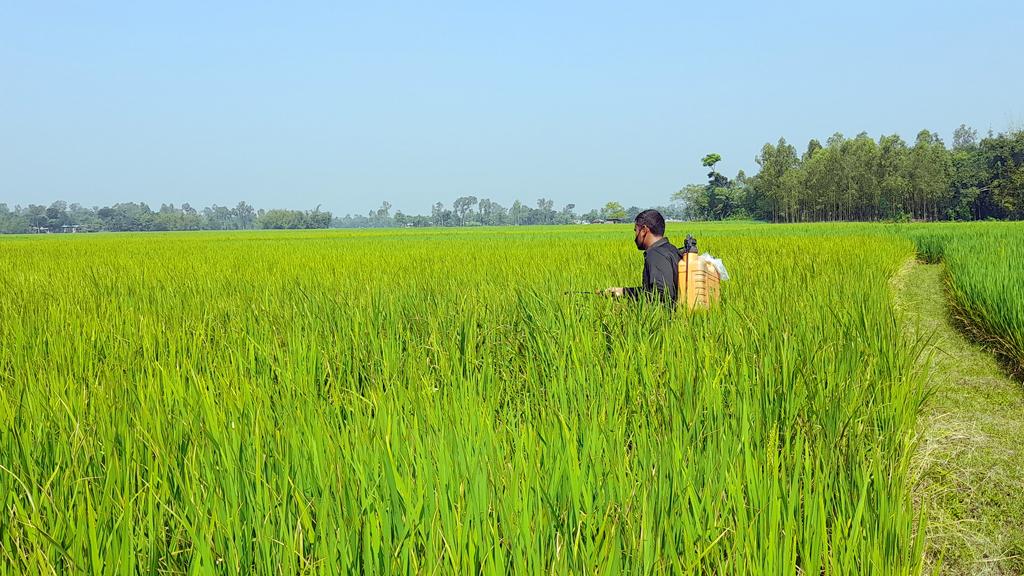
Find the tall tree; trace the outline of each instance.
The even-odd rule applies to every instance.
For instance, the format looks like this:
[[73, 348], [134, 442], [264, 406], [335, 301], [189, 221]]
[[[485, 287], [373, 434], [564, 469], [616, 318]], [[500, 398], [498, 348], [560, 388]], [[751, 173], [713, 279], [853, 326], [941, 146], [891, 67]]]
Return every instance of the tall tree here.
[[702, 165], [711, 169], [713, 173], [715, 170], [715, 165], [721, 161], [721, 156], [716, 153], [709, 153], [702, 158]]
[[520, 225], [525, 224], [529, 209], [518, 200], [515, 200], [509, 211], [509, 217], [513, 225]]
[[939, 136], [923, 129], [917, 136], [915, 143], [910, 152], [910, 168], [912, 187], [912, 206], [911, 213], [918, 218], [937, 220], [940, 213], [945, 213], [949, 203], [950, 163], [948, 154]]
[[884, 135], [879, 138], [878, 149], [877, 179], [879, 192], [878, 205], [879, 217], [886, 219], [901, 219], [910, 213], [906, 211], [907, 199], [911, 192], [911, 184], [909, 178], [909, 152], [905, 142], [897, 135]]
[[253, 227], [256, 217], [256, 213], [254, 208], [244, 201], [240, 201], [234, 209], [234, 215], [238, 222], [240, 229], [249, 229]]
[[953, 149], [954, 151], [966, 149], [971, 149], [977, 146], [977, 130], [971, 128], [964, 124], [962, 124], [954, 131], [953, 144]]
[[754, 200], [747, 203], [753, 210], [763, 214], [773, 221], [792, 220], [795, 210], [796, 197], [792, 186], [783, 186], [783, 176], [799, 164], [795, 148], [787, 143], [784, 138], [780, 138], [777, 145], [766, 143], [755, 160], [761, 168], [752, 185], [752, 191], [756, 196]]
[[463, 196], [455, 200], [453, 204], [453, 209], [460, 221], [460, 225], [465, 225], [466, 216], [472, 209], [472, 207], [476, 205], [478, 200], [475, 196]]
[[624, 219], [626, 215], [625, 209], [619, 202], [611, 201], [605, 204], [602, 211], [602, 216], [606, 219]]

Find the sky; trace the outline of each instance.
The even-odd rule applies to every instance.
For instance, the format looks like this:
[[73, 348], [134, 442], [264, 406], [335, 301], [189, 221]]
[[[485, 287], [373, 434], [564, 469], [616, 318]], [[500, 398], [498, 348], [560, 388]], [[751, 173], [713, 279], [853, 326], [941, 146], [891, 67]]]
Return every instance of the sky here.
[[707, 179], [699, 159], [710, 151], [722, 155], [719, 172], [755, 174], [760, 147], [783, 136], [801, 152], [810, 138], [825, 139], [833, 133], [899, 134], [911, 143], [921, 128], [938, 132], [949, 144], [954, 129], [964, 122], [984, 133], [1024, 128], [1024, 74], [1019, 71], [1024, 5], [1020, 0], [807, 2], [372, 2], [65, 2], [0, 0], [0, 202], [13, 206], [62, 200], [91, 207], [141, 200], [155, 209], [162, 203], [233, 206], [242, 200], [261, 208], [325, 209], [337, 214], [364, 213], [387, 202], [407, 213], [429, 213], [431, 204], [470, 195], [510, 205], [516, 198], [532, 205], [541, 197], [586, 210], [613, 200], [642, 207], [667, 204], [676, 189]]

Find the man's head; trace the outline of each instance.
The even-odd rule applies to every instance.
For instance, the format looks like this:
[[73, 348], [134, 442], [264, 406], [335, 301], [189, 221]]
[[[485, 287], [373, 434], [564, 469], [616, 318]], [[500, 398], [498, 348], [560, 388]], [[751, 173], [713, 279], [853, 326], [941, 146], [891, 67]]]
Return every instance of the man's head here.
[[652, 209], [641, 211], [636, 217], [635, 222], [635, 242], [638, 250], [645, 250], [663, 237], [665, 230], [665, 221], [662, 215], [656, 210]]

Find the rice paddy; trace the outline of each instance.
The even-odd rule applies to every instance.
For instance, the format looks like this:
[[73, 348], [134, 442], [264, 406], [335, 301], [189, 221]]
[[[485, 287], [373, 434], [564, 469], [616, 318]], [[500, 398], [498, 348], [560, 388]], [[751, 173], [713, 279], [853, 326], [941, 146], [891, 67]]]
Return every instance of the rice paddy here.
[[[678, 241], [689, 232], [729, 267], [720, 307], [710, 313], [670, 314], [659, 306], [564, 293], [638, 283], [641, 263], [628, 226], [108, 235], [0, 238], [0, 569], [5, 573], [128, 573], [827, 574], [917, 574], [921, 571], [926, 517], [913, 508], [911, 468], [917, 418], [928, 389], [917, 360], [923, 337], [906, 333], [893, 307], [889, 278], [938, 234], [935, 227], [866, 225], [672, 225], [667, 235]], [[976, 225], [977, 236], [942, 242], [955, 307], [1008, 355], [1021, 350], [1024, 311], [1020, 287], [1021, 227]]]

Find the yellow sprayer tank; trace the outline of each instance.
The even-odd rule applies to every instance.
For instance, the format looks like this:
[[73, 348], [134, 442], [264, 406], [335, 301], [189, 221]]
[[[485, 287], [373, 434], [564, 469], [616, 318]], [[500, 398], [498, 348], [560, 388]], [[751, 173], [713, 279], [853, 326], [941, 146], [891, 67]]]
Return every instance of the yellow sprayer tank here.
[[707, 309], [719, 301], [720, 293], [720, 273], [714, 264], [692, 252], [683, 254], [678, 266], [678, 307], [686, 306], [688, 310], [701, 309]]

